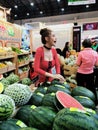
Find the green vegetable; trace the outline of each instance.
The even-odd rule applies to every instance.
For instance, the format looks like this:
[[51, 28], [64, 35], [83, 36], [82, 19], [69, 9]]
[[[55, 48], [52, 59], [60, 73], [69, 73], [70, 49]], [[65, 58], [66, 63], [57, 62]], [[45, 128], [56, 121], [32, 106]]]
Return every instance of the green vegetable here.
[[29, 78], [23, 78], [21, 81], [21, 83], [29, 86], [29, 84], [30, 86], [32, 82], [31, 81]]
[[18, 75], [17, 75], [13, 73], [11, 74], [5, 79], [8, 80], [9, 83], [12, 84], [18, 82], [20, 80]]
[[4, 77], [1, 81], [1, 82], [4, 86], [4, 88], [9, 87], [7, 86], [11, 83], [5, 78]]

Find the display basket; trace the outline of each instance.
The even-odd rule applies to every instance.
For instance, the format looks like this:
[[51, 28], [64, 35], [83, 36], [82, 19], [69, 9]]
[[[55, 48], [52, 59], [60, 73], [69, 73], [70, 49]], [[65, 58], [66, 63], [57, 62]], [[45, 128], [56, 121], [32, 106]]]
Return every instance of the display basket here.
[[8, 71], [14, 70], [16, 67], [15, 68], [15, 63], [11, 64], [13, 65], [8, 65], [7, 70]]
[[28, 71], [24, 71], [23, 73], [19, 74], [20, 80], [24, 79], [22, 78], [27, 78], [28, 76]]
[[64, 71], [64, 75], [66, 76], [66, 75], [70, 76], [70, 75], [78, 73], [77, 72], [77, 66], [73, 65], [74, 66], [68, 65], [64, 65], [64, 69], [63, 67]]
[[7, 71], [7, 65], [6, 67], [0, 68], [0, 74], [8, 72]]

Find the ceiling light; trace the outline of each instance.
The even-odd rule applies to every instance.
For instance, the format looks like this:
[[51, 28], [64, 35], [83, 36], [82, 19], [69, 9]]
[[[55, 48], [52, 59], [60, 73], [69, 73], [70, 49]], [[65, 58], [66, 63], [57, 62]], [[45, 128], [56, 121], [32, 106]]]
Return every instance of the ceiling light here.
[[86, 5], [86, 8], [89, 8], [89, 5]]
[[33, 4], [35, 3], [30, 3], [31, 6], [35, 5]]
[[18, 8], [17, 4], [16, 6], [15, 4], [14, 8]]
[[29, 16], [29, 13], [27, 13], [27, 16]]
[[16, 13], [14, 16], [15, 17], [17, 17]]
[[41, 12], [40, 10], [40, 14], [43, 14], [42, 10]]
[[64, 11], [64, 8], [61, 8], [61, 11]]
[[60, 0], [57, 0], [57, 2], [60, 2]]

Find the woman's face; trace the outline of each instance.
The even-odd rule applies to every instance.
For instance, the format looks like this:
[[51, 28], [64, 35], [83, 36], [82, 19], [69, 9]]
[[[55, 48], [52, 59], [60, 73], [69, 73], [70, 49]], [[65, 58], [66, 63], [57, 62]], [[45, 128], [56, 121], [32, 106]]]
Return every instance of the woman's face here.
[[54, 33], [52, 31], [51, 33], [48, 37], [47, 40], [47, 44], [50, 46], [55, 46], [56, 42], [56, 38]]

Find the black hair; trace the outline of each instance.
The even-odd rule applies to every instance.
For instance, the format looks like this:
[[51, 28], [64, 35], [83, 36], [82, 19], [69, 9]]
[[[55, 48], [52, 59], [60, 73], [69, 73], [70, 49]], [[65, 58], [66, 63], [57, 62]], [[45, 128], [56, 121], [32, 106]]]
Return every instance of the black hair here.
[[47, 44], [46, 43], [45, 37], [48, 37], [51, 33], [52, 31], [50, 29], [44, 28], [40, 30], [41, 40], [43, 44]]
[[62, 55], [62, 52], [60, 48], [56, 48], [57, 53], [60, 55]]
[[84, 39], [83, 43], [82, 41], [82, 46], [86, 48], [91, 48], [92, 44], [91, 40], [89, 39]]

